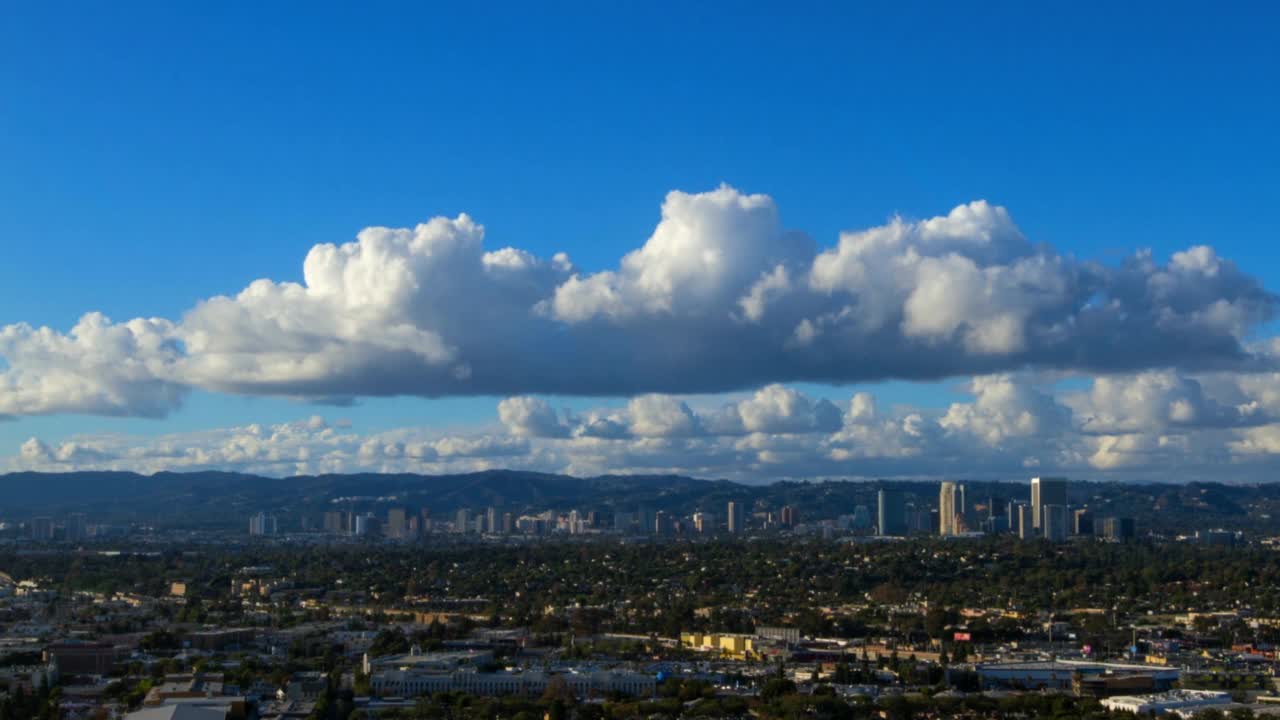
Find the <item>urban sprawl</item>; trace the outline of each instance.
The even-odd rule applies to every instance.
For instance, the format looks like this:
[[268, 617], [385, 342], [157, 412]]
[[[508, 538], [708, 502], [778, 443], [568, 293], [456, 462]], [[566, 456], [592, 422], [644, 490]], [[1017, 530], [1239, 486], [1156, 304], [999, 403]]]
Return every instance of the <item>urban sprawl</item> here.
[[334, 498], [318, 513], [274, 508], [254, 512], [238, 530], [101, 520], [89, 511], [0, 521], [0, 718], [127, 718], [131, 720], [215, 720], [267, 718], [985, 718], [1280, 717], [1280, 539], [1256, 530], [1187, 526], [1178, 532], [1152, 531], [1142, 516], [1116, 514], [1064, 478], [1039, 477], [992, 495], [961, 482], [934, 483], [931, 494], [882, 482], [872, 503], [843, 508], [732, 499], [717, 507], [464, 507], [439, 510], [396, 498]]

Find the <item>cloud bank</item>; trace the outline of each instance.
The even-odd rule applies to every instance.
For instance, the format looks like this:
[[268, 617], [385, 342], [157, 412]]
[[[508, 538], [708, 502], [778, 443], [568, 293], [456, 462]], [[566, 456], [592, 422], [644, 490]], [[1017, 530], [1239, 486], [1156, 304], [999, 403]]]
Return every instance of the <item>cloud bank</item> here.
[[[178, 319], [136, 319], [118, 324], [91, 312], [67, 333], [18, 323], [0, 327], [0, 416], [75, 413], [161, 417], [179, 407], [190, 390], [335, 401], [371, 396], [510, 395], [499, 416], [516, 437], [583, 441], [627, 437], [655, 441], [769, 433], [840, 432], [832, 408], [771, 384], [803, 381], [845, 383], [1052, 371], [1111, 374], [1170, 369], [1196, 373], [1231, 372], [1268, 375], [1274, 353], [1250, 343], [1251, 334], [1276, 314], [1276, 296], [1208, 246], [1192, 247], [1161, 263], [1145, 250], [1113, 265], [1080, 260], [1025, 238], [1005, 209], [979, 200], [918, 222], [896, 217], [882, 226], [843, 233], [829, 248], [785, 227], [773, 199], [723, 186], [707, 193], [668, 193], [652, 235], [611, 269], [585, 273], [561, 253], [545, 259], [513, 247], [486, 248], [484, 228], [469, 217], [436, 218], [412, 228], [367, 227], [351, 243], [315, 245], [303, 261], [302, 283], [259, 279], [237, 294], [204, 299]], [[1187, 386], [1164, 389], [1181, 400], [1166, 412], [1168, 422], [1209, 422], [1225, 428], [1246, 424], [1248, 411], [1205, 402], [1202, 392]], [[635, 396], [624, 416], [615, 412], [568, 422], [521, 395]], [[954, 416], [948, 423], [981, 422], [989, 438], [1013, 437], [1038, 421], [1041, 399], [1010, 389], [1008, 401], [1025, 403], [1029, 414]], [[763, 388], [750, 406], [704, 417], [666, 396]], [[1117, 430], [1116, 408], [1097, 407], [1089, 433]]]
[[1254, 375], [1246, 382], [1232, 374], [1210, 373], [1196, 376], [1165, 370], [1096, 378], [1084, 388], [1037, 374], [997, 374], [974, 378], [960, 388], [967, 398], [943, 408], [886, 406], [869, 392], [856, 392], [837, 402], [779, 384], [718, 401], [661, 394], [638, 395], [621, 405], [580, 412], [556, 408], [543, 397], [513, 396], [499, 401], [495, 422], [468, 430], [412, 427], [367, 434], [318, 417], [270, 426], [256, 424], [147, 438], [109, 435], [75, 437], [56, 445], [32, 437], [15, 456], [0, 459], [0, 470], [112, 469], [141, 471], [215, 469], [282, 475], [353, 471], [447, 473], [506, 467], [585, 475], [608, 473], [677, 473], [758, 482], [785, 479], [908, 477], [1016, 478], [1045, 473], [1110, 479], [1267, 481], [1274, 479], [1280, 457], [1280, 417], [1273, 397], [1280, 378], [1261, 391]]

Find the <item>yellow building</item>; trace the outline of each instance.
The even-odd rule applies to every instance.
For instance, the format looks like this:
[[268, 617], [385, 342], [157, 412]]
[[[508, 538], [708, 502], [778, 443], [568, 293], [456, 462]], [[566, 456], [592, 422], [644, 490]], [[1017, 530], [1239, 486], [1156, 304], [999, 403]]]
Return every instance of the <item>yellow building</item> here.
[[754, 639], [751, 635], [735, 634], [705, 634], [693, 632], [683, 632], [680, 637], [681, 645], [696, 650], [707, 652], [716, 652], [732, 658], [741, 660], [750, 658], [755, 655]]

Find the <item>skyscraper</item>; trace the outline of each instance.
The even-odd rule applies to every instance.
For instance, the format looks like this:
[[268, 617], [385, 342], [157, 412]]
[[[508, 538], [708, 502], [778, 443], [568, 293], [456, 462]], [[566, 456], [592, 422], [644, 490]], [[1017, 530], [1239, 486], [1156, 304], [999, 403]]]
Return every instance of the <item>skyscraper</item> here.
[[1080, 536], [1088, 536], [1094, 534], [1094, 520], [1091, 512], [1087, 509], [1078, 509], [1073, 514], [1073, 534]]
[[654, 518], [654, 533], [659, 536], [666, 536], [672, 534], [672, 519], [666, 512], [660, 510], [655, 513]]
[[249, 529], [250, 535], [259, 536], [269, 536], [277, 534], [278, 526], [277, 520], [275, 516], [266, 514], [265, 512], [260, 512], [250, 518]]
[[54, 536], [54, 523], [51, 517], [42, 516], [33, 518], [30, 525], [31, 531], [31, 538], [35, 540], [52, 540]]
[[693, 520], [696, 531], [700, 534], [711, 534], [715, 532], [715, 518], [714, 514], [706, 512], [697, 512], [693, 514]]
[[653, 512], [647, 507], [641, 505], [636, 514], [639, 534], [653, 534], [655, 529], [653, 517]]
[[1036, 537], [1036, 528], [1032, 527], [1032, 509], [1024, 502], [1020, 502], [1015, 506], [1018, 511], [1018, 525], [1016, 525], [1016, 530], [1020, 539], [1031, 539]]
[[794, 527], [797, 523], [797, 511], [793, 506], [787, 505], [781, 509], [781, 524], [785, 527]]
[[1123, 517], [1109, 517], [1102, 520], [1101, 535], [1107, 539], [1122, 541], [1132, 539], [1136, 536], [1135, 526], [1135, 522], [1133, 518]]
[[456, 511], [454, 526], [454, 532], [459, 533], [466, 533], [470, 531], [470, 514], [468, 509], [463, 508]]
[[951, 481], [943, 481], [940, 486], [939, 507], [939, 535], [944, 536], [958, 535], [961, 529], [963, 506], [963, 486]]
[[385, 536], [392, 538], [399, 539], [406, 537], [408, 533], [408, 524], [407, 522], [408, 514], [405, 508], [391, 508], [388, 512], [388, 516]]
[[732, 534], [739, 534], [745, 531], [745, 514], [743, 504], [739, 501], [730, 501], [727, 506], [728, 516], [728, 531]]
[[500, 513], [496, 507], [492, 506], [487, 508], [486, 517], [486, 525], [485, 529], [487, 533], [496, 534], [501, 532], [500, 517]]
[[324, 531], [331, 533], [340, 534], [346, 532], [346, 519], [343, 511], [326, 511], [324, 514]]
[[78, 541], [83, 540], [86, 536], [86, 530], [85, 515], [82, 513], [72, 513], [68, 515], [66, 523], [66, 539], [69, 541]]
[[1066, 542], [1069, 532], [1070, 515], [1068, 507], [1064, 505], [1048, 504], [1042, 507], [1042, 521], [1041, 536], [1052, 542]]
[[901, 536], [907, 534], [905, 498], [904, 493], [899, 490], [881, 489], [878, 494], [877, 521], [878, 534], [882, 536]]
[[1031, 479], [1031, 502], [1033, 526], [1038, 530], [1042, 530], [1042, 510], [1045, 505], [1056, 505], [1067, 506], [1067, 479], [1058, 477], [1037, 477]]

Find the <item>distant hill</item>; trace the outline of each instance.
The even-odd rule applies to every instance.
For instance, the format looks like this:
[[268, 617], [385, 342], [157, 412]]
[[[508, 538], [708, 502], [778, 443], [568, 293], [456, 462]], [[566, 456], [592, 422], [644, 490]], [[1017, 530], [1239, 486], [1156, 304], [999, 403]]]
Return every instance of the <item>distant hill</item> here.
[[[125, 472], [19, 473], [0, 475], [0, 519], [24, 521], [33, 516], [86, 512], [93, 522], [146, 522], [159, 526], [240, 527], [251, 514], [263, 510], [279, 515], [285, 527], [297, 527], [304, 516], [315, 521], [328, 509], [385, 512], [389, 507], [428, 508], [435, 517], [448, 518], [458, 508], [481, 510], [492, 505], [514, 513], [547, 509], [613, 512], [645, 508], [684, 515], [700, 509], [722, 515], [730, 499], [758, 508], [796, 507], [802, 518], [830, 518], [864, 505], [874, 516], [878, 489], [891, 486], [906, 491], [909, 501], [936, 507], [938, 484], [926, 481], [874, 481], [780, 482], [768, 485], [750, 485], [669, 475], [609, 475], [584, 478], [509, 469], [450, 475], [386, 474], [363, 473], [273, 478], [226, 472], [159, 473], [149, 476]], [[1280, 485], [1239, 486], [1210, 483], [1175, 485], [1071, 482], [1071, 505], [1090, 507], [1099, 518], [1111, 515], [1136, 517], [1140, 531], [1171, 533], [1218, 527], [1280, 534]], [[1028, 500], [1028, 482], [966, 482], [969, 503], [984, 504], [991, 498]]]

